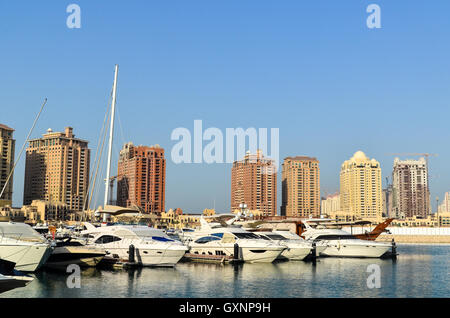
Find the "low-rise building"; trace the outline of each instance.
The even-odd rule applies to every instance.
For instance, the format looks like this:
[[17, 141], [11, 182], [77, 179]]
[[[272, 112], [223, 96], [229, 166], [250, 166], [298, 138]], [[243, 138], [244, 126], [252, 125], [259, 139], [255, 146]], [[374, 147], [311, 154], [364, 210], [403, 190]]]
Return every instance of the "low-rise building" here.
[[23, 214], [28, 221], [35, 222], [61, 221], [71, 220], [71, 215], [69, 206], [67, 204], [59, 202], [54, 202], [39, 200], [33, 200], [31, 204], [23, 206], [22, 209]]

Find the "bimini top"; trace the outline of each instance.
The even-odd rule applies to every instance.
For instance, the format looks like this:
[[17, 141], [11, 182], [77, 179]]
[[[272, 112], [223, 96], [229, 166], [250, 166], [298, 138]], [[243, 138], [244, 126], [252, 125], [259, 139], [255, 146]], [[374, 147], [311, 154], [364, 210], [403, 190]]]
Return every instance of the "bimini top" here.
[[16, 240], [36, 242], [46, 242], [45, 238], [43, 237], [29, 225], [24, 223], [6, 222], [0, 222], [0, 240], [3, 238], [15, 239]]

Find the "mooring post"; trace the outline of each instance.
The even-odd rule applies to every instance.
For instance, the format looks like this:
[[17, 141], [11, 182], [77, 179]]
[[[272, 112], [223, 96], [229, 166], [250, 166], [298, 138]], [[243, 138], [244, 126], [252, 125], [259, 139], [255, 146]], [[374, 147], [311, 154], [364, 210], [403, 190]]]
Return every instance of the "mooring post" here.
[[234, 246], [233, 260], [235, 261], [239, 261], [240, 259], [239, 247], [238, 243], [235, 243]]
[[134, 263], [135, 261], [135, 248], [133, 244], [132, 243], [129, 247], [129, 263]]

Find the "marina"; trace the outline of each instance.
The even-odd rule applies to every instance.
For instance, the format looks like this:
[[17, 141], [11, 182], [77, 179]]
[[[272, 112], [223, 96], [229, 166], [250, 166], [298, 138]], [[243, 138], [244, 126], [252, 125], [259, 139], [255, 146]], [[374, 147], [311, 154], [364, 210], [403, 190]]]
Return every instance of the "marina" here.
[[[237, 298], [258, 297], [290, 298], [307, 297], [450, 297], [450, 278], [448, 274], [450, 245], [408, 245], [399, 245], [399, 255], [397, 259], [319, 258], [316, 263], [306, 262], [245, 263], [237, 265], [194, 263], [178, 263], [174, 268], [143, 268], [108, 270], [89, 268], [81, 271], [81, 288], [69, 289], [65, 283], [69, 274], [59, 271], [43, 270], [31, 275], [35, 279], [28, 286], [3, 293], [0, 297], [85, 297], [89, 298], [130, 297], [169, 297], [180, 298], [203, 297], [233, 297]], [[381, 288], [368, 289], [366, 282], [369, 274], [365, 271], [370, 264], [378, 264], [381, 270]]]

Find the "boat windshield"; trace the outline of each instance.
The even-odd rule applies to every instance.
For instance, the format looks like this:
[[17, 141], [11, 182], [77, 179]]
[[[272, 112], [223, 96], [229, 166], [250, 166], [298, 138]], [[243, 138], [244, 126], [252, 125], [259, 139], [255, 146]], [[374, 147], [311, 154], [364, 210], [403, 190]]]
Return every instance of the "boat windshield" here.
[[147, 238], [152, 239], [150, 238], [156, 237], [163, 238], [171, 240], [170, 238], [167, 234], [160, 230], [154, 228], [146, 227], [142, 227], [144, 226], [140, 227], [135, 227], [129, 228], [134, 234], [141, 238]]
[[0, 238], [8, 238], [18, 240], [36, 242], [46, 242], [45, 238], [43, 237], [29, 225], [22, 223], [4, 223], [0, 222]]
[[354, 236], [349, 234], [350, 235], [345, 235], [338, 234], [340, 235], [321, 235], [317, 237], [316, 236], [316, 240], [343, 240], [358, 239]]
[[253, 233], [247, 233], [243, 232], [245, 233], [233, 233], [237, 238], [242, 239], [260, 239], [262, 238]]
[[288, 240], [288, 239], [278, 234], [265, 234], [267, 237], [273, 240]]

